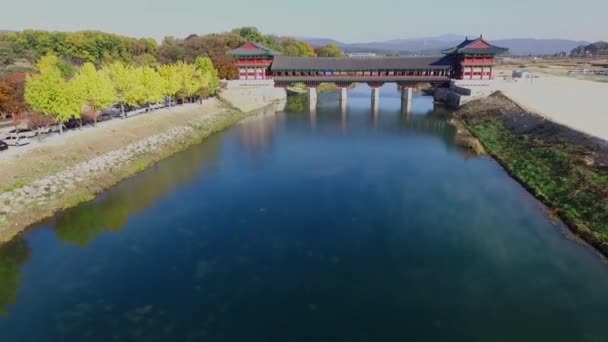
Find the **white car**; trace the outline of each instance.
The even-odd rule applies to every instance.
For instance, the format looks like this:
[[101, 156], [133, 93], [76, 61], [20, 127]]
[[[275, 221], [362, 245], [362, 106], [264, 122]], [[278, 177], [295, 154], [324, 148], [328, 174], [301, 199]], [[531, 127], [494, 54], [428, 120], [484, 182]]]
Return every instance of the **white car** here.
[[4, 140], [8, 146], [21, 146], [26, 145], [30, 143], [30, 140], [28, 136], [22, 135], [13, 135], [6, 137]]
[[[43, 134], [48, 134], [53, 133], [60, 132], [60, 124], [56, 124], [46, 127], [42, 127], [40, 130], [42, 135]], [[63, 124], [61, 124], [61, 125], [64, 131], [65, 130], [67, 129], [65, 125]]]
[[8, 132], [8, 134], [12, 136], [14, 135], [25, 136], [29, 138], [32, 138], [36, 136], [37, 134], [37, 132], [27, 128], [21, 128], [19, 129], [15, 129]]

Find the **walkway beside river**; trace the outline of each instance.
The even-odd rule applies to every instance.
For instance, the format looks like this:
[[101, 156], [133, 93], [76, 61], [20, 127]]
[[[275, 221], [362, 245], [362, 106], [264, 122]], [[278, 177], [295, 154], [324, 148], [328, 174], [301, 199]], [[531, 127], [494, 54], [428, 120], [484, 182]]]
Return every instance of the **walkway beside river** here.
[[556, 122], [608, 141], [608, 106], [605, 101], [608, 96], [608, 83], [603, 83], [564, 77], [541, 74], [532, 80], [524, 80], [510, 81], [497, 80], [497, 89], [529, 111], [534, 112]]

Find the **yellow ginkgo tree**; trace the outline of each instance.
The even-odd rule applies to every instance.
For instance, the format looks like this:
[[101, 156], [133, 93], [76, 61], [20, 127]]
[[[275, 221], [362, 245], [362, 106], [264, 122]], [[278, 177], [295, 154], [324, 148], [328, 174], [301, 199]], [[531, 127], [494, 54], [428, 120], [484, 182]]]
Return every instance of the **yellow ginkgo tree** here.
[[107, 108], [116, 102], [117, 98], [115, 88], [109, 75], [103, 70], [98, 71], [92, 63], [85, 63], [76, 74], [73, 80], [74, 88], [84, 105], [85, 114], [96, 123], [101, 110]]
[[140, 104], [150, 106], [150, 104], [158, 103], [163, 100], [163, 96], [165, 92], [164, 84], [163, 80], [156, 70], [148, 66], [145, 66], [140, 68], [136, 69], [138, 74], [138, 81], [142, 89], [141, 93], [138, 96], [137, 102]]
[[158, 72], [161, 77], [163, 81], [164, 95], [170, 98], [171, 102], [178, 94], [180, 92], [181, 86], [178, 67], [174, 64], [169, 64], [158, 67]]
[[126, 118], [125, 105], [129, 105], [134, 106], [138, 104], [139, 99], [143, 97], [143, 87], [140, 83], [139, 71], [131, 65], [126, 65], [121, 62], [115, 62], [106, 66], [101, 70], [108, 75], [112, 82], [116, 95], [116, 102], [121, 105], [122, 116]]
[[41, 58], [37, 64], [39, 73], [28, 77], [26, 81], [25, 92], [24, 96], [26, 101], [31, 108], [43, 115], [53, 117], [59, 124], [61, 134], [63, 124], [73, 118], [80, 118], [83, 105], [83, 101], [79, 91], [72, 81], [68, 81], [63, 78], [61, 71], [58, 66], [58, 58], [52, 54]]

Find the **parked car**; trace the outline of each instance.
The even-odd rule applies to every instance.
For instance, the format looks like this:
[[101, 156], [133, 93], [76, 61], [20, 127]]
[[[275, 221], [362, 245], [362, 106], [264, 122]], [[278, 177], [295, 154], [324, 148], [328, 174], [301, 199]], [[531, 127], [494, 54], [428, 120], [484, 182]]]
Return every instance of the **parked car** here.
[[23, 135], [29, 138], [35, 137], [37, 134], [38, 133], [30, 129], [25, 129], [21, 128], [19, 129], [14, 129], [8, 132], [10, 136], [11, 135]]
[[100, 115], [108, 114], [109, 115], [112, 117], [120, 117], [122, 113], [120, 108], [118, 106], [118, 108], [113, 106], [113, 107], [108, 108], [101, 111]]
[[7, 136], [4, 140], [8, 146], [21, 146], [26, 145], [30, 143], [30, 140], [28, 136], [22, 135], [9, 135], [11, 136]]
[[3, 151], [8, 149], [8, 144], [5, 142], [1, 140], [0, 141], [0, 151]]
[[150, 104], [149, 109], [154, 110], [166, 107], [164, 105], [164, 103], [153, 103], [155, 104]]
[[113, 119], [112, 118], [112, 114], [109, 112], [105, 111], [101, 113], [100, 114], [97, 119], [97, 122], [101, 122], [109, 120]]
[[79, 128], [82, 124], [82, 122], [80, 120], [72, 118], [63, 125], [68, 129], [70, 129]]
[[41, 128], [41, 134], [47, 134], [59, 132], [62, 125], [64, 130], [67, 128], [65, 124], [55, 124], [50, 126]]

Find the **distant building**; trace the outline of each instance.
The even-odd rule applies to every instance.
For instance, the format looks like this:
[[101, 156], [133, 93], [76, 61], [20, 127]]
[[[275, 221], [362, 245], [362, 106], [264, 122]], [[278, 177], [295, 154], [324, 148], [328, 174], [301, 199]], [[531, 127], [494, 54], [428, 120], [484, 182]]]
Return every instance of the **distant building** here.
[[532, 72], [531, 74], [528, 70], [518, 69], [519, 70], [514, 70], [512, 73], [512, 78], [517, 79], [528, 79], [532, 78]]
[[350, 57], [377, 57], [377, 54], [375, 53], [347, 53], [347, 56]]

